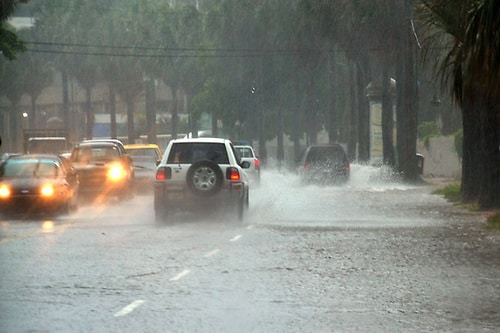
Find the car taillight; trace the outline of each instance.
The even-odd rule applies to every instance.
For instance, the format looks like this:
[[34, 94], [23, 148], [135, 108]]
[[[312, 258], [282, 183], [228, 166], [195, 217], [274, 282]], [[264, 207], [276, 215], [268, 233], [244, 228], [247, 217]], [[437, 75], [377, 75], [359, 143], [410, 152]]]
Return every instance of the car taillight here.
[[157, 169], [156, 176], [156, 180], [162, 181], [167, 179], [171, 179], [172, 174], [171, 169], [172, 168], [166, 167], [161, 167]]
[[308, 169], [309, 164], [308, 163], [304, 163], [303, 166], [304, 169]]
[[350, 164], [348, 160], [347, 162], [346, 160], [345, 165], [346, 170], [350, 170]]
[[52, 184], [44, 184], [40, 190], [41, 195], [45, 197], [49, 197], [53, 195], [54, 193], [54, 188]]
[[255, 169], [259, 169], [260, 165], [260, 163], [259, 159], [255, 158], [254, 161]]
[[226, 169], [226, 178], [232, 181], [239, 181], [241, 178], [238, 168], [230, 167]]
[[0, 198], [4, 199], [9, 197], [11, 193], [11, 192], [8, 186], [7, 185], [3, 185], [1, 186], [0, 187]]

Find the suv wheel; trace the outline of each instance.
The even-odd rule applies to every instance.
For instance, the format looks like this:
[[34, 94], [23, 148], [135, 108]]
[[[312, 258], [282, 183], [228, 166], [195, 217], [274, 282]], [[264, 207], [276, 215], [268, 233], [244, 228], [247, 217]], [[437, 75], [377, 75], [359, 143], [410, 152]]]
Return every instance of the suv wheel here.
[[221, 189], [223, 180], [223, 174], [221, 168], [215, 163], [211, 161], [207, 160], [203, 160], [195, 163], [189, 168], [187, 174], [186, 179], [188, 186], [193, 193], [200, 196], [208, 196], [212, 195], [216, 193]]

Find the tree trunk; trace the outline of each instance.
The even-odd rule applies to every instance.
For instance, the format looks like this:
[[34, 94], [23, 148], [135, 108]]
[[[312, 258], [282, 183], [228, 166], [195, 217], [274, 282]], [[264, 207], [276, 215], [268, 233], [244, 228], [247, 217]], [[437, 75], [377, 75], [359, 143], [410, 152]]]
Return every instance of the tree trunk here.
[[258, 121], [259, 123], [258, 128], [259, 126], [258, 137], [259, 157], [264, 166], [267, 164], [267, 158], [268, 160], [267, 151], [266, 140], [264, 126], [264, 117], [261, 103], [259, 103], [259, 108]]
[[31, 93], [30, 95], [31, 103], [31, 113], [29, 118], [30, 128], [34, 129], [38, 128], [38, 116], [36, 110], [36, 102], [37, 96], [35, 93]]
[[307, 127], [306, 132], [308, 136], [309, 140], [308, 139], [309, 144], [317, 144], [318, 140], [318, 123], [319, 111], [315, 95], [314, 88], [314, 77], [312, 71], [306, 75], [308, 75], [307, 86], [307, 94], [306, 92], [307, 99], [306, 103], [307, 123]]
[[382, 130], [383, 152], [383, 163], [394, 168], [395, 162], [393, 139], [393, 131], [394, 127], [393, 118], [393, 107], [391, 91], [391, 80], [389, 75], [389, 71], [388, 64], [384, 62], [382, 70]]
[[[172, 93], [172, 99], [171, 120], [171, 137], [172, 139], [176, 139], [178, 135], [178, 105], [177, 90], [178, 90], [176, 85], [171, 85]], [[218, 133], [211, 133], [215, 136]], [[212, 124], [213, 128], [214, 124]], [[214, 125], [217, 126], [217, 124]]]
[[68, 80], [68, 76], [67, 73], [65, 69], [62, 69], [61, 72], [63, 102], [62, 109], [62, 116], [64, 127], [67, 130], [71, 129], [70, 128], [70, 121], [69, 100]]
[[93, 137], [94, 114], [93, 109], [91, 103], [91, 88], [89, 87], [85, 89], [86, 93], [86, 111], [87, 119], [86, 134], [86, 138], [88, 139], [92, 139]]
[[479, 147], [481, 164], [483, 168], [480, 173], [481, 177], [481, 189], [479, 199], [479, 204], [480, 208], [500, 208], [500, 119], [500, 100], [495, 100], [491, 99], [486, 103], [486, 107], [479, 110], [481, 126]]
[[157, 143], [156, 134], [156, 105], [155, 86], [153, 78], [145, 81], [146, 114], [146, 119], [147, 139], [148, 143]]
[[24, 151], [24, 147], [22, 147], [21, 140], [22, 133], [21, 133], [23, 117], [20, 113], [19, 106], [21, 98], [20, 100], [14, 101], [11, 100], [11, 111], [8, 118], [8, 127], [6, 135], [2, 138], [4, 147], [7, 143], [7, 150], [14, 151]]
[[347, 153], [348, 157], [351, 162], [357, 159], [356, 152], [356, 146], [358, 138], [358, 114], [356, 82], [356, 71], [354, 62], [349, 62], [349, 103], [350, 107], [349, 118], [349, 136], [347, 144]]
[[478, 143], [480, 135], [480, 129], [476, 117], [475, 110], [481, 106], [471, 98], [464, 101], [462, 109], [463, 123], [463, 139], [462, 174], [461, 193], [463, 203], [471, 203], [476, 201], [480, 192], [480, 173], [477, 168], [478, 162], [480, 159], [480, 152], [478, 148]]
[[371, 79], [368, 67], [368, 60], [363, 56], [362, 59], [357, 62], [357, 79], [358, 113], [358, 127], [359, 131], [358, 158], [359, 162], [367, 163], [370, 159], [370, 129], [369, 125], [370, 113], [368, 100], [366, 96], [366, 88]]
[[109, 90], [109, 99], [110, 119], [110, 127], [111, 137], [113, 138], [117, 138], [117, 133], [116, 112], [116, 95], [114, 90], [110, 85]]
[[128, 139], [128, 143], [131, 144], [135, 143], [135, 123], [134, 119], [135, 109], [135, 100], [136, 99], [131, 96], [127, 96], [126, 98], [127, 110], [127, 119]]
[[335, 48], [332, 48], [331, 55], [328, 59], [328, 76], [329, 92], [328, 129], [329, 143], [334, 143], [338, 141], [338, 134], [337, 111], [337, 98], [335, 81], [337, 77], [337, 73], [336, 58]]
[[284, 137], [283, 139], [284, 131], [284, 126], [283, 111], [281, 107], [282, 106], [278, 106], [277, 123], [277, 156], [276, 156], [278, 163], [278, 167], [280, 170], [282, 166], [285, 158], [284, 151]]
[[218, 136], [218, 116], [216, 112], [214, 111], [212, 111], [211, 116], [211, 130], [213, 138]]
[[397, 128], [397, 132], [398, 166], [403, 175], [404, 180], [412, 182], [418, 179], [416, 151], [417, 132], [416, 99], [415, 55], [413, 36], [411, 28], [408, 20], [403, 20], [404, 24], [403, 43], [402, 47], [403, 51], [399, 54], [399, 58], [397, 62], [397, 69], [398, 75], [397, 80], [399, 88], [398, 93]]

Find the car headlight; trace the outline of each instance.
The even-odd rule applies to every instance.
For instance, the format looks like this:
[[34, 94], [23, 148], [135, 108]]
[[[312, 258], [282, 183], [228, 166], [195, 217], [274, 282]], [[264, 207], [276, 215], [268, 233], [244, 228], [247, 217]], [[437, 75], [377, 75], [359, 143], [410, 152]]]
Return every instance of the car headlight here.
[[52, 184], [46, 184], [44, 185], [43, 185], [40, 191], [41, 195], [45, 197], [50, 197], [54, 195], [54, 188]]
[[10, 188], [6, 185], [1, 185], [0, 188], [0, 198], [4, 199], [10, 197], [11, 192]]
[[126, 173], [122, 165], [115, 165], [110, 168], [108, 172], [108, 176], [111, 180], [116, 181], [123, 179], [125, 177]]

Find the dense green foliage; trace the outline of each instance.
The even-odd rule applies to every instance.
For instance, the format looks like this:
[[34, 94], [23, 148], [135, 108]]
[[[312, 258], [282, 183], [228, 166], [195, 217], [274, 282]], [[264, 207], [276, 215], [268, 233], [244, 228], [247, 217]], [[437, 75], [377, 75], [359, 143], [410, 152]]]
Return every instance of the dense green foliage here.
[[9, 60], [15, 60], [18, 52], [22, 52], [26, 50], [25, 44], [17, 35], [9, 25], [8, 26], [7, 20], [12, 14], [15, 11], [16, 7], [20, 1], [18, 0], [2, 0], [0, 6], [0, 54], [4, 57]]
[[[24, 77], [22, 62], [2, 64], [5, 73], [0, 78], [1, 91], [9, 99], [14, 134], [19, 127], [18, 105], [21, 94], [30, 93], [33, 103], [32, 117], [36, 119], [36, 99], [52, 69], [77, 82], [86, 94], [86, 103], [78, 107], [84, 118], [77, 119], [72, 129], [78, 137], [91, 136], [95, 109], [93, 104], [94, 94], [105, 96], [111, 114], [118, 97], [126, 106], [128, 139], [132, 142], [144, 129], [149, 135], [153, 129], [157, 113], [168, 120], [169, 132], [175, 136], [179, 131], [179, 113], [189, 114], [188, 126], [192, 132], [201, 127], [202, 115], [210, 114], [213, 132], [219, 120], [226, 131], [232, 138], [257, 142], [262, 161], [267, 161], [266, 140], [277, 138], [279, 159], [283, 159], [283, 136], [293, 141], [295, 156], [300, 150], [300, 145], [317, 142], [320, 130], [327, 130], [330, 141], [347, 143], [349, 157], [369, 162], [369, 123], [366, 87], [371, 82], [382, 87], [382, 117], [384, 161], [396, 167], [406, 180], [413, 181], [418, 177], [416, 167], [417, 111], [417, 55], [423, 54], [461, 107], [463, 116], [463, 177], [462, 192], [464, 200], [479, 200], [484, 207], [499, 205], [500, 159], [498, 148], [500, 96], [500, 74], [499, 1], [491, 0], [405, 0], [355, 1], [333, 0], [201, 0], [199, 9], [176, 0], [174, 7], [164, 0], [30, 0], [37, 25], [22, 35], [29, 48], [29, 57], [39, 68], [30, 70], [31, 78]], [[156, 104], [145, 83], [161, 81], [171, 89], [172, 97], [166, 105]], [[69, 117], [70, 109], [66, 90], [63, 94], [62, 119]], [[397, 114], [397, 143], [393, 142], [393, 108]], [[390, 93], [391, 77], [396, 79], [396, 99]], [[137, 101], [148, 95], [147, 107], [139, 109]], [[135, 126], [135, 119], [150, 123]]]

